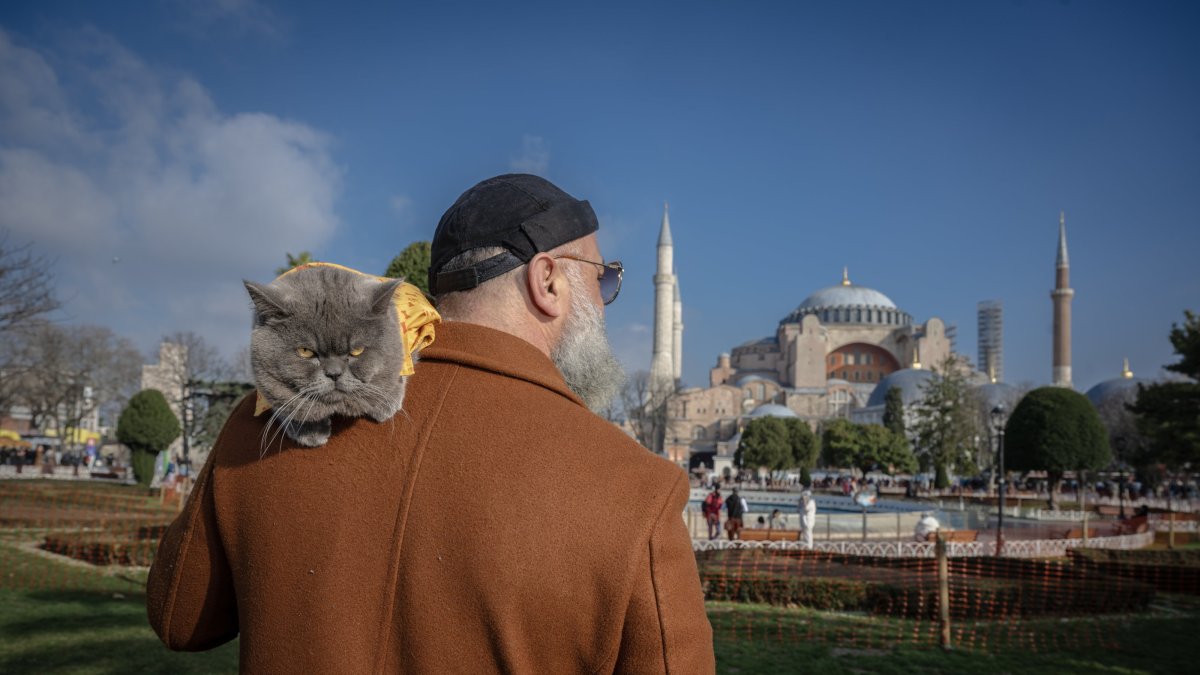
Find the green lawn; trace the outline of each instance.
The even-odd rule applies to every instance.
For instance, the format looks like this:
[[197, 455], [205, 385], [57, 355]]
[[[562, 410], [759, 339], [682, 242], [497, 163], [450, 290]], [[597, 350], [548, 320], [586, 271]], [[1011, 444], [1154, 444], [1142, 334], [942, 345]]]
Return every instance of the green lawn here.
[[[1191, 673], [1199, 651], [1194, 637], [1200, 616], [1200, 597], [1159, 596], [1151, 613], [1134, 616], [1105, 616], [1094, 619], [1039, 619], [1014, 623], [994, 622], [964, 623], [955, 627], [956, 649], [946, 653], [936, 646], [938, 629], [933, 623], [846, 613], [717, 602], [707, 605], [714, 632], [718, 671], [722, 673], [970, 673]], [[0, 673], [78, 673], [82, 674], [153, 673], [237, 673], [237, 641], [208, 652], [189, 654], [168, 652], [147, 625], [144, 606], [144, 570], [96, 567], [36, 553], [27, 547], [44, 535], [43, 529], [0, 529]], [[22, 487], [22, 501], [27, 503], [30, 488]], [[989, 649], [972, 649], [971, 640]]]

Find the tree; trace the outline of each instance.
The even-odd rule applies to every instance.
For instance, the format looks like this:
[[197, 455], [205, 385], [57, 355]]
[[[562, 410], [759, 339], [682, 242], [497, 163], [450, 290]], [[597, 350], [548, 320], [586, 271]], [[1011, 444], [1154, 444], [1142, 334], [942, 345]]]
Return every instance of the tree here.
[[1136, 428], [1144, 443], [1135, 461], [1143, 467], [1159, 463], [1172, 472], [1186, 464], [1200, 462], [1200, 315], [1186, 310], [1183, 326], [1173, 324], [1169, 338], [1180, 359], [1177, 363], [1167, 365], [1166, 369], [1187, 377], [1186, 381], [1167, 382], [1145, 386], [1139, 385], [1136, 402], [1128, 408], [1136, 417]]
[[303, 251], [294, 257], [289, 251], [286, 255], [287, 262], [286, 266], [275, 269], [276, 276], [282, 275], [294, 268], [314, 261], [309, 251]]
[[788, 418], [784, 420], [788, 430], [790, 450], [790, 466], [800, 468], [803, 476], [809, 469], [814, 468], [820, 454], [820, 439], [812, 430], [808, 423], [798, 418]]
[[915, 471], [916, 461], [905, 440], [883, 426], [874, 424], [862, 425], [852, 423], [844, 419], [837, 419], [827, 424], [823, 432], [822, 445], [824, 462], [828, 465], [858, 469], [864, 477], [870, 470], [877, 469], [889, 474]]
[[949, 486], [948, 472], [952, 470], [962, 474], [971, 474], [976, 472], [973, 450], [980, 433], [975, 412], [976, 408], [966, 378], [954, 357], [948, 357], [935, 371], [938, 375], [923, 384], [923, 398], [916, 408], [916, 416], [913, 428], [916, 448], [924, 466], [936, 469], [935, 486], [942, 489]]
[[789, 427], [782, 418], [767, 416], [750, 420], [742, 431], [742, 435], [735, 453], [734, 463], [739, 467], [754, 470], [762, 468], [771, 470], [784, 468], [792, 463], [792, 446]]
[[6, 414], [18, 399], [22, 377], [30, 369], [26, 349], [29, 329], [61, 306], [54, 293], [54, 280], [49, 261], [33, 252], [31, 246], [10, 244], [6, 233], [0, 231], [0, 415]]
[[666, 437], [668, 393], [658, 392], [651, 385], [651, 379], [648, 371], [638, 371], [627, 379], [620, 393], [621, 409], [637, 441], [646, 448], [657, 454], [662, 454]]
[[254, 391], [254, 384], [237, 381], [227, 381], [214, 383], [196, 391], [196, 394], [203, 396], [205, 402], [203, 414], [195, 431], [195, 445], [200, 448], [211, 448], [215, 443], [229, 416], [242, 398]]
[[178, 384], [173, 391], [163, 392], [170, 402], [175, 404], [180, 412], [183, 446], [183, 459], [189, 460], [190, 451], [197, 441], [196, 437], [205, 422], [208, 399], [202, 392], [209, 389], [219, 381], [227, 379], [231, 368], [216, 349], [207, 343], [202, 336], [190, 331], [180, 331], [163, 337], [162, 342], [178, 345], [181, 349], [179, 359], [165, 361], [162, 365], [168, 370], [170, 381]]
[[383, 276], [394, 278], [401, 278], [406, 282], [416, 286], [428, 295], [428, 273], [431, 262], [431, 243], [426, 241], [418, 241], [412, 243], [408, 246], [390, 262]]
[[1042, 387], [1027, 394], [1018, 404], [1006, 424], [1005, 437], [1007, 467], [1019, 471], [1046, 471], [1050, 485], [1049, 506], [1056, 509], [1055, 494], [1065, 472], [1095, 470], [1108, 465], [1112, 459], [1107, 434], [1096, 411], [1086, 397], [1075, 391], [1060, 387]]
[[74, 432], [93, 411], [123, 402], [136, 390], [142, 363], [141, 356], [131, 341], [114, 333], [108, 327], [88, 325], [64, 326], [48, 323], [40, 323], [26, 330], [21, 358], [29, 365], [19, 379], [19, 401], [29, 407], [34, 427], [53, 431], [68, 445], [74, 442]]
[[905, 424], [903, 397], [900, 388], [892, 386], [886, 391], [884, 411], [882, 420], [883, 426], [899, 436], [907, 438]]
[[179, 422], [162, 393], [153, 389], [145, 389], [134, 395], [120, 415], [117, 428], [117, 439], [130, 448], [134, 472], [139, 484], [148, 487], [153, 477], [155, 457], [166, 448], [182, 433]]

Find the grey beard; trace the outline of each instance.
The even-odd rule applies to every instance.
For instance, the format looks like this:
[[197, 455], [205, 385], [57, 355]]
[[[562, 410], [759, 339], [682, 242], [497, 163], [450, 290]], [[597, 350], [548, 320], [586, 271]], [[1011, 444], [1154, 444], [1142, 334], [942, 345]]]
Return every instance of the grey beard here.
[[582, 286], [569, 272], [573, 285], [571, 307], [559, 342], [551, 351], [550, 357], [562, 375], [568, 387], [579, 396], [590, 410], [599, 413], [605, 410], [617, 395], [625, 381], [625, 375], [623, 367], [613, 354], [607, 339], [603, 317], [599, 309], [582, 294]]

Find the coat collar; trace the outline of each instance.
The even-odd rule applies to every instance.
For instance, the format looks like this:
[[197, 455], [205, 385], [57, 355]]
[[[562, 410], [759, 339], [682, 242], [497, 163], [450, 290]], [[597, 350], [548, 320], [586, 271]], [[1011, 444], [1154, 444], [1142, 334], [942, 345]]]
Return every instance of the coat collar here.
[[556, 392], [580, 406], [584, 406], [583, 402], [566, 384], [557, 368], [549, 358], [528, 342], [511, 334], [477, 324], [455, 321], [444, 321], [436, 327], [436, 338], [433, 344], [421, 351], [417, 367], [418, 372], [422, 361], [440, 361], [469, 366], [526, 381]]

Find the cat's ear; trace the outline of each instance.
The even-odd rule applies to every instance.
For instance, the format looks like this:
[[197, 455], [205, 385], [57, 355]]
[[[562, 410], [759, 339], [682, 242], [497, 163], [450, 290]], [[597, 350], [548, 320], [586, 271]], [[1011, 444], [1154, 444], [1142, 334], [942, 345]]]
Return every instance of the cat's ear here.
[[277, 293], [268, 286], [245, 280], [244, 284], [254, 305], [255, 315], [255, 325], [263, 325], [276, 320], [286, 319], [289, 315]]
[[386, 314], [391, 306], [395, 292], [403, 280], [401, 279], [390, 279], [379, 284], [373, 292], [371, 299], [371, 309], [374, 314]]

